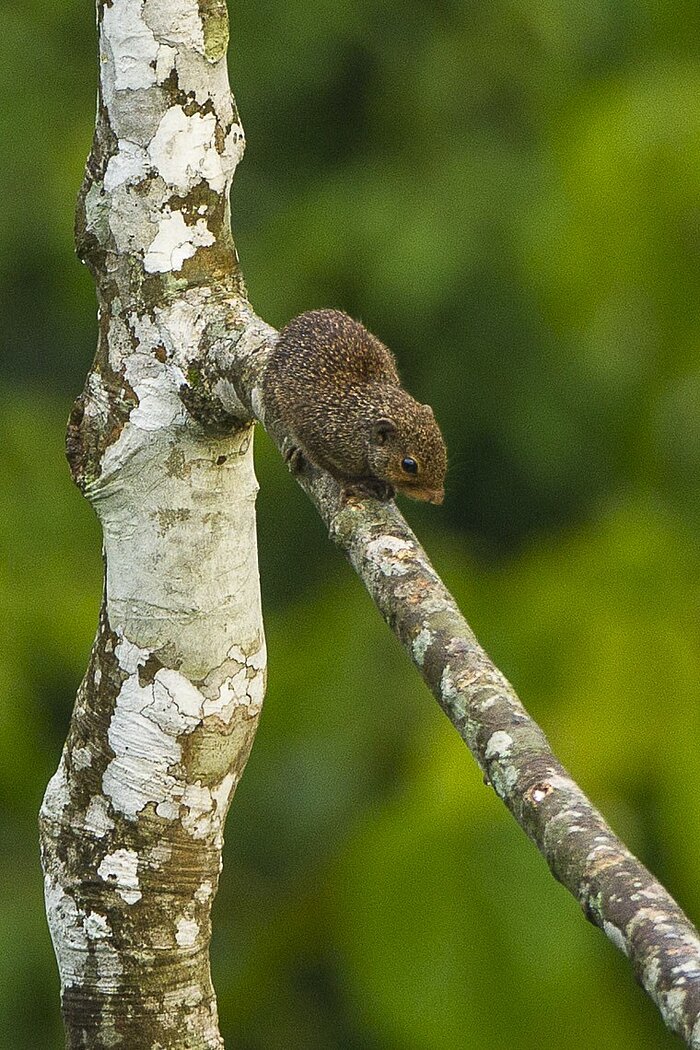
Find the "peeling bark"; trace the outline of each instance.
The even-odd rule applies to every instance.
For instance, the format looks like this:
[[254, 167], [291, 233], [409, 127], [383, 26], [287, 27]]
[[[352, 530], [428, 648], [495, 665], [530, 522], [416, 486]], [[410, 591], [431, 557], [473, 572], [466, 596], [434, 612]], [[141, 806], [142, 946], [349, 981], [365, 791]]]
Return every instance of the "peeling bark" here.
[[[222, 1047], [209, 971], [210, 909], [220, 872], [223, 820], [251, 748], [264, 691], [265, 659], [255, 543], [252, 421], [261, 419], [282, 449], [287, 436], [262, 403], [262, 377], [275, 333], [255, 316], [247, 302], [230, 228], [228, 190], [244, 141], [226, 73], [227, 15], [224, 0], [97, 0], [101, 81], [95, 138], [78, 207], [77, 249], [94, 274], [98, 290], [100, 331], [95, 362], [68, 424], [68, 454], [74, 478], [99, 515], [104, 531], [105, 595], [89, 668], [79, 691], [64, 754], [42, 806], [41, 825], [48, 916], [61, 976], [63, 1010], [69, 1048], [127, 1046], [130, 1050]], [[700, 1050], [700, 938], [677, 904], [619, 840], [554, 756], [542, 731], [527, 714], [510, 685], [488, 658], [395, 506], [368, 499], [341, 504], [338, 484], [308, 464], [299, 481], [495, 790], [586, 914], [627, 957], [670, 1028]]]
[[95, 275], [99, 306], [99, 339], [95, 361], [69, 421], [67, 449], [73, 476], [101, 519], [104, 540], [105, 586], [100, 622], [88, 670], [80, 687], [61, 763], [46, 792], [40, 820], [47, 912], [61, 976], [63, 1011], [68, 1047], [221, 1048], [209, 967], [210, 911], [220, 874], [223, 822], [253, 742], [264, 691], [266, 661], [258, 578], [254, 508], [257, 489], [252, 460], [252, 421], [229, 382], [210, 385], [199, 363], [223, 334], [229, 344], [248, 321], [229, 218], [228, 191], [244, 139], [226, 77], [226, 5], [192, 0], [111, 0], [97, 4], [101, 79], [95, 137], [79, 202], [76, 234], [79, 253]]

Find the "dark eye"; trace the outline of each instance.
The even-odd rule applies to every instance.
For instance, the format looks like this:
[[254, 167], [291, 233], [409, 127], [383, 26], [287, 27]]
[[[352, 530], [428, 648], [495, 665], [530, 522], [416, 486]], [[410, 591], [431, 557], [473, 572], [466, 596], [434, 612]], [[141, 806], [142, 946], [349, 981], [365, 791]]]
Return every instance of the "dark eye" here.
[[401, 465], [403, 470], [407, 473], [412, 474], [416, 474], [418, 470], [418, 464], [413, 458], [409, 457], [405, 457], [402, 461]]

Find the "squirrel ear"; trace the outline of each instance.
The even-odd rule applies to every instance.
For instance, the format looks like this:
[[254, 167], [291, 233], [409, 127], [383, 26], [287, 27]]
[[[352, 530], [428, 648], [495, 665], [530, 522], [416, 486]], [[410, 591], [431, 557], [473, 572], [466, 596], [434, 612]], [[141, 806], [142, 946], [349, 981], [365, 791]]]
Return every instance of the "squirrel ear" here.
[[396, 425], [391, 419], [384, 417], [375, 421], [372, 426], [371, 435], [373, 441], [377, 444], [381, 445], [385, 444], [390, 437], [396, 432]]

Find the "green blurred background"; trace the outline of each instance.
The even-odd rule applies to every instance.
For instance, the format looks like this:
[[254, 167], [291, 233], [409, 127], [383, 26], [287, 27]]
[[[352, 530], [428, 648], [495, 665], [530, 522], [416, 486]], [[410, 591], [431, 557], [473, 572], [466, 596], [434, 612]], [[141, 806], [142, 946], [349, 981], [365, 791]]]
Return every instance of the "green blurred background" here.
[[[359, 317], [395, 349], [409, 389], [434, 405], [452, 455], [445, 507], [404, 507], [486, 647], [512, 680], [563, 760], [615, 827], [696, 920], [700, 917], [698, 622], [700, 190], [700, 7], [696, 0], [340, 0], [262, 0], [233, 4], [231, 72], [249, 143], [234, 189], [234, 226], [253, 303], [274, 325], [311, 306], [336, 305]], [[474, 763], [410, 667], [262, 433], [258, 438], [260, 560], [270, 656], [270, 685], [257, 742], [229, 818], [224, 877], [216, 907], [213, 965], [226, 1044], [239, 1050], [653, 1049], [676, 1046], [618, 954], [582, 917], [476, 772]], [[3, 354], [0, 388], [0, 1047], [16, 1050], [62, 1047], [56, 972], [42, 908], [35, 818], [46, 782], [56, 765], [90, 646], [100, 597], [99, 533], [91, 511], [71, 484], [63, 456], [64, 421], [91, 360], [95, 340], [94, 289], [72, 250], [73, 207], [92, 133], [96, 70], [93, 16], [85, 0], [5, 0], [0, 11], [0, 308]]]

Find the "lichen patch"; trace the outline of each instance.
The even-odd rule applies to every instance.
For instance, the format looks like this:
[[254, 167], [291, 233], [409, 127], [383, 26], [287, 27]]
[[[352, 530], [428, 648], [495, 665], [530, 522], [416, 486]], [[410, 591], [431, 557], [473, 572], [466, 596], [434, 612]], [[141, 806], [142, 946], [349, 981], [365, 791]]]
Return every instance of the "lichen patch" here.
[[194, 256], [199, 247], [205, 247], [215, 243], [215, 238], [204, 219], [198, 219], [194, 225], [187, 225], [181, 211], [166, 211], [161, 216], [157, 232], [144, 255], [144, 269], [150, 273], [163, 273], [181, 270], [185, 260]]
[[[179, 89], [182, 93], [195, 100], [196, 104], [202, 108], [213, 106], [220, 123], [224, 126], [237, 122], [224, 62], [218, 71], [214, 72], [206, 58], [195, 52], [181, 50], [174, 59]], [[244, 133], [238, 124], [241, 139]]]
[[65, 756], [62, 755], [59, 765], [49, 782], [43, 800], [41, 810], [42, 818], [51, 822], [59, 823], [64, 811], [70, 800], [69, 796], [67, 772], [65, 762]]
[[196, 900], [200, 903], [206, 903], [213, 895], [214, 889], [211, 880], [205, 880], [197, 889], [194, 895]]
[[413, 656], [417, 664], [422, 667], [424, 662], [426, 650], [432, 641], [432, 632], [425, 626], [413, 640], [412, 645]]
[[499, 764], [489, 768], [489, 777], [494, 789], [501, 799], [507, 799], [516, 786], [518, 781], [518, 771], [512, 764], [502, 765]]
[[110, 49], [114, 68], [114, 90], [147, 88], [156, 83], [155, 65], [158, 54], [159, 44], [150, 28], [142, 18], [143, 0], [113, 0], [111, 6], [104, 6], [102, 23], [103, 43]]
[[80, 771], [90, 767], [92, 759], [91, 750], [87, 747], [79, 747], [74, 749], [72, 756], [72, 761], [73, 767], [76, 771]]
[[97, 869], [97, 873], [102, 880], [112, 887], [127, 904], [131, 905], [137, 903], [142, 897], [137, 873], [139, 860], [138, 854], [134, 851], [126, 848], [120, 848], [106, 855], [102, 860]]
[[106, 799], [101, 795], [92, 796], [85, 814], [85, 827], [87, 832], [92, 834], [99, 839], [103, 838], [109, 831], [113, 830], [115, 826], [114, 822], [109, 815], [109, 805]]
[[132, 353], [128, 359], [125, 368], [125, 375], [138, 400], [138, 405], [131, 411], [128, 424], [141, 430], [151, 431], [170, 428], [174, 425], [185, 423], [185, 410], [177, 393], [178, 383], [173, 381], [173, 373], [178, 372], [177, 367], [171, 364], [164, 364], [149, 353]]
[[690, 1044], [692, 1050], [700, 1050], [700, 1018], [699, 1016], [693, 1027]]
[[120, 668], [128, 674], [132, 675], [136, 673], [139, 666], [144, 666], [151, 655], [151, 651], [140, 647], [134, 643], [121, 632], [118, 631], [118, 641], [115, 648], [115, 655]]
[[172, 106], [166, 111], [148, 148], [148, 156], [153, 167], [169, 185], [185, 196], [200, 180], [205, 179], [214, 192], [221, 193], [232, 170], [230, 163], [225, 166], [221, 155], [216, 147], [217, 120], [213, 113], [187, 115], [181, 106]]
[[[62, 990], [81, 984], [87, 961], [88, 938], [83, 926], [83, 916], [73, 897], [68, 894], [58, 880], [47, 873], [44, 880], [44, 887], [47, 918], [59, 966]], [[60, 937], [55, 936], [58, 930], [62, 931]]]
[[145, 0], [143, 7], [143, 19], [153, 33], [161, 42], [173, 45], [180, 45], [187, 49], [192, 49], [204, 54], [204, 33], [197, 0]]
[[187, 784], [182, 799], [182, 805], [186, 808], [182, 817], [182, 825], [194, 839], [200, 839], [220, 836], [223, 823], [231, 795], [237, 782], [235, 773], [228, 773], [217, 786], [210, 788], [198, 781], [194, 784]]
[[103, 791], [116, 811], [133, 820], [151, 802], [157, 805], [172, 801], [178, 785], [176, 779], [169, 771], [170, 767], [179, 763], [182, 754], [180, 746], [174, 737], [160, 728], [145, 712], [154, 703], [153, 686], [140, 687], [137, 676], [133, 675], [122, 684], [108, 732], [109, 743], [115, 756], [106, 767], [102, 783]]
[[509, 755], [512, 751], [514, 743], [513, 737], [509, 734], [503, 731], [496, 731], [491, 736], [486, 744], [485, 753], [485, 758], [490, 759], [496, 757], [503, 758]]
[[107, 919], [105, 916], [91, 910], [85, 917], [83, 921], [83, 927], [89, 940], [102, 940], [112, 938], [112, 931]]
[[110, 193], [123, 184], [133, 185], [137, 184], [145, 178], [149, 171], [149, 162], [147, 154], [143, 147], [135, 143], [124, 140], [118, 140], [118, 152], [110, 157], [104, 177], [104, 189]]
[[413, 546], [406, 541], [396, 537], [385, 535], [370, 542], [367, 546], [367, 556], [384, 576], [391, 577], [406, 575], [410, 568], [408, 562], [413, 552]]
[[180, 947], [192, 947], [195, 943], [200, 930], [199, 925], [193, 918], [181, 917], [177, 923], [175, 938]]
[[207, 318], [206, 311], [210, 304], [211, 293], [209, 289], [192, 289], [166, 308], [156, 308], [155, 314], [160, 336], [170, 356], [179, 362], [182, 367], [186, 367], [199, 353], [200, 344], [206, 330]]
[[626, 955], [628, 952], [627, 942], [623, 933], [617, 926], [607, 920], [603, 920], [603, 931], [611, 942], [621, 951]]

